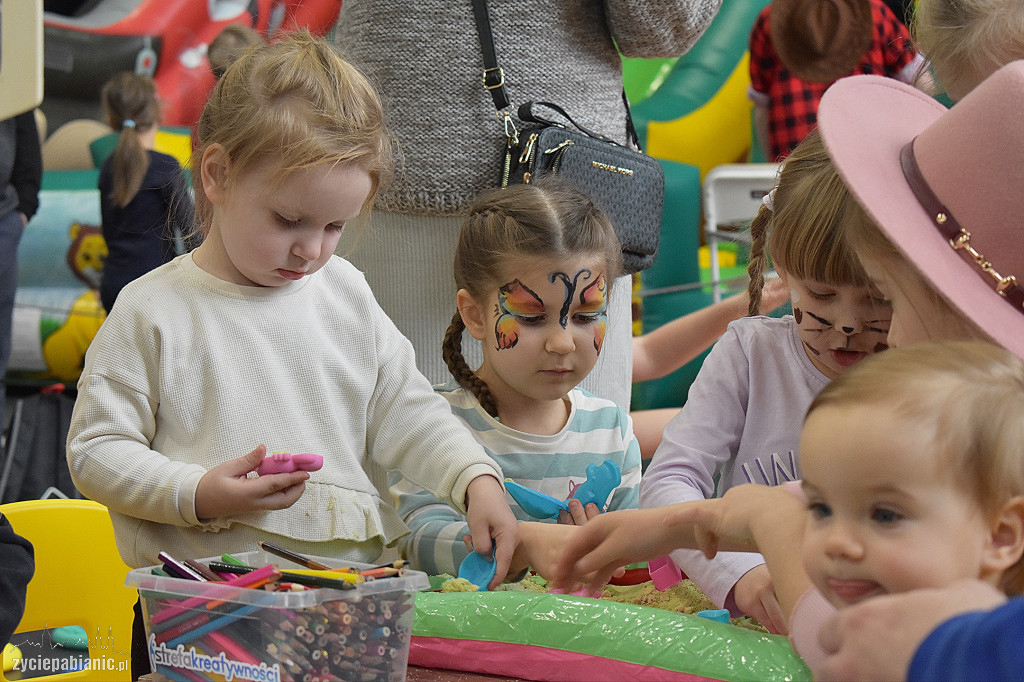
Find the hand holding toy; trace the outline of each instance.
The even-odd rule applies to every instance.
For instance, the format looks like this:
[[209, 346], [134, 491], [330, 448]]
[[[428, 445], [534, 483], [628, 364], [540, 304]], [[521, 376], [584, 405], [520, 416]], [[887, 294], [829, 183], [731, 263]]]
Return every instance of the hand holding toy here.
[[467, 580], [471, 583], [478, 586], [478, 591], [489, 591], [489, 584], [496, 574], [496, 562], [494, 561], [492, 548], [492, 555], [489, 559], [483, 557], [475, 551], [471, 551], [459, 566], [458, 577]]
[[[593, 503], [602, 508], [613, 490], [621, 483], [621, 470], [612, 460], [605, 460], [600, 466], [592, 464], [586, 467], [587, 480], [576, 488], [570, 498], [578, 499], [583, 506]], [[556, 517], [560, 511], [568, 511], [568, 506], [566, 502], [506, 479], [504, 487], [521, 508], [532, 517], [540, 519]]]

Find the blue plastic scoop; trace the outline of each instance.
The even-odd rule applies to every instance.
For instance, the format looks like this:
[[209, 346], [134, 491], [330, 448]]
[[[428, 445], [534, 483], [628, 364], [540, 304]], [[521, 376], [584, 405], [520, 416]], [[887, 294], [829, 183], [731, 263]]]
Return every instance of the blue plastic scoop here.
[[560, 511], [568, 511], [568, 504], [564, 501], [519, 484], [510, 479], [505, 479], [505, 487], [509, 494], [526, 513], [535, 518], [542, 519], [556, 517]]
[[476, 552], [472, 550], [459, 566], [458, 577], [467, 580], [471, 583], [478, 586], [478, 591], [489, 591], [488, 585], [494, 577], [496, 573], [496, 563], [493, 558], [493, 546], [491, 559], [486, 559]]
[[[576, 489], [572, 497], [579, 500], [584, 506], [591, 502], [602, 508], [612, 491], [621, 483], [621, 471], [617, 464], [606, 459], [600, 466], [592, 464], [586, 467], [587, 480]], [[569, 511], [567, 502], [521, 485], [510, 479], [505, 479], [505, 486], [510, 495], [525, 512], [534, 518], [543, 519], [556, 517], [560, 511]]]

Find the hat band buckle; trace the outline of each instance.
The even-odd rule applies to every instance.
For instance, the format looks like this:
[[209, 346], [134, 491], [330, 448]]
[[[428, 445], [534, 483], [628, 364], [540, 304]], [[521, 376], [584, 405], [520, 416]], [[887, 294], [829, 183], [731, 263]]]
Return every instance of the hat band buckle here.
[[1024, 288], [1019, 285], [1014, 275], [1004, 276], [997, 272], [990, 261], [986, 258], [970, 243], [972, 233], [959, 224], [952, 214], [942, 203], [927, 183], [917, 163], [912, 141], [901, 149], [900, 156], [902, 170], [910, 188], [921, 206], [930, 216], [935, 227], [946, 239], [953, 249], [967, 256], [981, 272], [990, 276], [994, 281], [994, 290], [1011, 304], [1019, 312], [1024, 313]]

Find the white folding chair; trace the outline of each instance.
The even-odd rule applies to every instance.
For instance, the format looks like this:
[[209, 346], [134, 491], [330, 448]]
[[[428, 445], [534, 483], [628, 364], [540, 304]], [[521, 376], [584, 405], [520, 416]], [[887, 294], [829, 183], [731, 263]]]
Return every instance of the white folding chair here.
[[720, 241], [730, 241], [750, 244], [749, 222], [758, 214], [764, 196], [777, 184], [779, 164], [771, 163], [752, 163], [748, 164], [728, 164], [715, 167], [707, 173], [703, 185], [704, 216], [705, 220], [704, 231], [705, 241], [709, 248], [713, 302], [721, 301], [723, 286], [719, 264], [718, 247]]

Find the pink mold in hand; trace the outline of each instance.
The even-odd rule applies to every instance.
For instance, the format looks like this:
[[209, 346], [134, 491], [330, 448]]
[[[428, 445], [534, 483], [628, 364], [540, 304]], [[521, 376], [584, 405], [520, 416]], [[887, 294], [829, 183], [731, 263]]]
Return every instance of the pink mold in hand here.
[[297, 471], [316, 471], [323, 467], [323, 457], [312, 453], [300, 453], [296, 454], [284, 453], [275, 453], [264, 458], [256, 470], [259, 475], [265, 475], [283, 473], [289, 473]]

